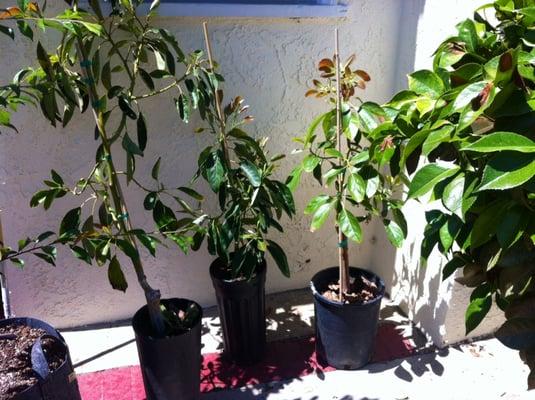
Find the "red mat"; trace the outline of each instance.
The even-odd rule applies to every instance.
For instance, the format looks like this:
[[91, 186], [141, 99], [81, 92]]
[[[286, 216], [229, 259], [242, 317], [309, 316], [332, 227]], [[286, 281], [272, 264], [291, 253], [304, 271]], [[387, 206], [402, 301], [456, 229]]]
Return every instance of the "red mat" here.
[[[307, 338], [267, 343], [266, 358], [261, 362], [246, 368], [242, 368], [225, 361], [219, 353], [204, 354], [201, 375], [201, 392], [207, 392], [219, 389], [225, 389], [241, 387], [250, 384], [257, 384], [285, 380], [304, 376], [314, 372], [319, 373], [333, 371], [332, 367], [321, 365], [316, 359], [314, 348], [314, 338]], [[132, 366], [107, 370], [99, 372], [83, 374], [78, 377], [83, 400], [144, 400], [145, 396], [141, 374], [139, 366]], [[372, 362], [382, 362], [410, 356], [415, 350], [408, 340], [403, 338], [394, 325], [387, 324], [379, 326]]]

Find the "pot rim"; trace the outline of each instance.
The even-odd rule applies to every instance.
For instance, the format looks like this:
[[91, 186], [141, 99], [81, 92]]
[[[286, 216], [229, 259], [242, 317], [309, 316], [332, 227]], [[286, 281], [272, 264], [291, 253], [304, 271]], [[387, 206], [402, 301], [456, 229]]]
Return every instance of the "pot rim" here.
[[178, 301], [186, 301], [190, 303], [195, 305], [199, 310], [199, 314], [198, 319], [188, 330], [179, 334], [170, 336], [156, 337], [152, 335], [146, 334], [142, 331], [144, 329], [139, 329], [139, 324], [135, 324], [135, 320], [141, 318], [141, 314], [147, 309], [147, 305], [145, 304], [140, 308], [135, 313], [131, 320], [131, 326], [134, 331], [135, 335], [140, 337], [149, 338], [156, 341], [167, 340], [171, 340], [174, 338], [190, 333], [197, 325], [202, 324], [203, 313], [203, 309], [196, 301], [186, 298], [181, 298], [174, 297], [170, 298], [164, 298], [160, 300], [161, 302]]
[[245, 279], [238, 279], [236, 278], [232, 279], [228, 279], [222, 278], [220, 273], [217, 273], [220, 271], [217, 267], [220, 262], [221, 264], [221, 258], [217, 256], [211, 263], [209, 269], [210, 276], [214, 281], [214, 279], [228, 284], [239, 283], [248, 283], [253, 282], [257, 280], [266, 275], [267, 267], [267, 263], [265, 259], [260, 263], [258, 268], [249, 280]]
[[377, 302], [381, 301], [384, 296], [385, 292], [385, 285], [383, 280], [380, 276], [373, 272], [369, 270], [362, 268], [349, 266], [350, 275], [352, 271], [361, 273], [363, 272], [374, 277], [376, 282], [380, 285], [379, 289], [380, 289], [379, 293], [374, 299], [363, 302], [353, 303], [342, 303], [339, 301], [335, 301], [328, 299], [320, 293], [319, 293], [314, 284], [315, 278], [320, 274], [330, 270], [339, 269], [338, 265], [320, 270], [313, 276], [309, 283], [313, 296], [320, 301], [329, 305], [337, 307], [359, 307], [373, 304]]

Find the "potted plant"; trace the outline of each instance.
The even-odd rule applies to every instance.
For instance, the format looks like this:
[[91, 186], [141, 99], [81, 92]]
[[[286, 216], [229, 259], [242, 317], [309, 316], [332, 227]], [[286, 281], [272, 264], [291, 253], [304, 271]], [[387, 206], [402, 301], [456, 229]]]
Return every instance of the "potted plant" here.
[[[182, 198], [180, 194], [200, 198], [190, 187], [168, 188], [159, 179], [160, 158], [155, 164], [151, 174], [155, 183], [153, 190], [141, 184], [136, 174], [136, 159], [142, 156], [147, 144], [150, 116], [143, 113], [141, 106], [144, 100], [165, 93], [177, 92], [176, 106], [182, 116], [189, 94], [182, 86], [189, 75], [202, 73], [204, 67], [201, 51], [185, 56], [171, 32], [152, 27], [152, 19], [159, 2], [155, 0], [145, 18], [136, 14], [137, 1], [126, 0], [112, 1], [110, 14], [105, 17], [97, 0], [89, 1], [90, 11], [82, 10], [75, 1], [67, 1], [69, 7], [55, 17], [46, 17], [44, 7], [34, 2], [20, 0], [16, 6], [0, 10], [0, 22], [14, 22], [11, 26], [0, 24], [0, 31], [13, 39], [16, 27], [22, 35], [35, 42], [38, 67], [28, 67], [16, 74], [13, 83], [0, 87], [0, 126], [16, 129], [10, 122], [10, 113], [22, 104], [36, 104], [51, 124], [66, 127], [78, 108], [82, 113], [90, 110], [95, 120], [95, 163], [88, 167], [87, 174], [71, 186], [53, 169], [45, 187], [32, 197], [30, 205], [34, 207], [42, 205], [46, 211], [60, 197], [71, 196], [81, 205], [68, 211], [61, 220], [58, 232], [47, 231], [33, 238], [19, 241], [17, 249], [1, 247], [1, 258], [22, 267], [24, 262], [21, 256], [30, 253], [51, 264], [56, 262], [56, 245], [68, 246], [76, 257], [90, 264], [107, 265], [107, 273], [112, 288], [125, 291], [128, 285], [121, 266], [130, 263], [144, 292], [147, 304], [138, 311], [133, 319], [147, 399], [179, 398], [196, 400], [199, 396], [200, 360], [200, 328], [202, 311], [198, 303], [185, 299], [160, 299], [160, 292], [149, 284], [143, 268], [140, 244], [154, 257], [160, 234], [170, 239], [186, 252], [192, 240], [191, 229], [195, 230], [199, 216]], [[158, 231], [148, 232], [134, 226], [122, 188], [125, 183], [135, 185], [148, 193], [144, 206], [152, 212]], [[56, 51], [50, 54], [37, 39], [34, 25], [46, 31], [56, 31]], [[163, 202], [164, 195], [171, 195], [187, 218], [177, 219], [173, 210]], [[124, 170], [118, 169], [119, 153], [126, 155]], [[121, 33], [120, 41], [116, 36], [119, 29]]]
[[[434, 56], [433, 69], [418, 71], [410, 75], [408, 90], [397, 94], [387, 106], [397, 113], [394, 123], [398, 130], [395, 136], [406, 143], [401, 159], [401, 167], [407, 166], [412, 173], [420, 154], [426, 156], [428, 163], [418, 168], [410, 183], [408, 198], [429, 197], [443, 205], [426, 213], [427, 222], [421, 252], [425, 259], [435, 247], [450, 260], [441, 270], [444, 280], [461, 268], [457, 281], [473, 290], [466, 312], [466, 333], [475, 329], [485, 317], [494, 302], [504, 313], [506, 321], [496, 332], [496, 337], [507, 346], [520, 351], [521, 357], [531, 368], [527, 387], [535, 389], [535, 319], [532, 312], [535, 301], [535, 148], [535, 48], [533, 33], [535, 1], [497, 1], [479, 8], [472, 18], [457, 24], [457, 33], [440, 44]], [[495, 14], [486, 19], [485, 13]]]
[[200, 100], [197, 107], [208, 124], [208, 129], [215, 141], [200, 153], [197, 172], [194, 181], [202, 177], [217, 196], [219, 211], [203, 221], [203, 230], [195, 233], [193, 248], [197, 251], [205, 236], [209, 253], [217, 257], [210, 266], [210, 273], [216, 293], [224, 339], [224, 353], [232, 360], [241, 364], [252, 364], [263, 356], [266, 340], [265, 305], [266, 251], [270, 253], [281, 272], [288, 277], [290, 272], [286, 256], [282, 248], [273, 240], [266, 236], [272, 227], [282, 233], [283, 229], [277, 220], [284, 214], [290, 217], [295, 213], [293, 197], [286, 185], [273, 177], [277, 162], [283, 155], [269, 157], [265, 149], [267, 138], [255, 139], [243, 130], [243, 125], [253, 119], [246, 112], [248, 108], [241, 97], [234, 98], [227, 105], [223, 106], [223, 92], [220, 85], [221, 79], [215, 69], [206, 23], [204, 29], [210, 68], [205, 75], [200, 75], [195, 78]]
[[[353, 70], [351, 65], [355, 57], [351, 56], [341, 67], [338, 49], [338, 33], [336, 30], [336, 51], [333, 59], [322, 59], [319, 63], [320, 79], [313, 80], [313, 87], [305, 95], [326, 99], [332, 109], [314, 119], [305, 136], [297, 139], [307, 154], [290, 175], [288, 183], [294, 190], [303, 172], [312, 173], [318, 182], [330, 190], [311, 199], [304, 212], [312, 215], [311, 230], [316, 231], [326, 222], [330, 214], [334, 212], [338, 241], [339, 266], [319, 271], [312, 279], [311, 286], [314, 297], [316, 324], [316, 351], [330, 365], [340, 369], [356, 369], [367, 363], [371, 357], [377, 326], [381, 300], [385, 290], [384, 284], [380, 277], [369, 271], [349, 266], [348, 239], [359, 244], [362, 240], [361, 224], [369, 222], [372, 217], [380, 217], [384, 225], [388, 238], [398, 248], [406, 235], [406, 222], [400, 209], [401, 201], [393, 197], [393, 190], [400, 181], [399, 170], [396, 165], [401, 149], [389, 134], [389, 129], [378, 129], [382, 122], [389, 119], [388, 115], [379, 105], [369, 102], [363, 103], [357, 95], [357, 90], [363, 89], [370, 78], [366, 72], [359, 69]], [[324, 134], [316, 133], [321, 126]]]

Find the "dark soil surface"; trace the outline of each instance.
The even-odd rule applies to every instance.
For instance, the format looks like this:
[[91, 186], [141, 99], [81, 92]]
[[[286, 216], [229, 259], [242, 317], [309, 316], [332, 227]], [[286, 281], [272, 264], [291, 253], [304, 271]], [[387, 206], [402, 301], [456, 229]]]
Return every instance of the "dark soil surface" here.
[[[37, 383], [37, 377], [31, 367], [31, 349], [36, 339], [46, 334], [44, 330], [21, 325], [9, 325], [0, 329], [0, 399], [5, 400], [12, 399], [19, 393]], [[46, 338], [42, 340], [43, 351], [50, 367], [50, 372], [54, 371], [62, 364], [65, 359], [65, 349], [55, 340], [50, 338]]]
[[[375, 282], [369, 280], [360, 274], [359, 276], [350, 278], [350, 286], [348, 291], [345, 295], [344, 302], [345, 304], [352, 303], [363, 303], [372, 300], [377, 297], [379, 293], [379, 289]], [[320, 294], [329, 300], [340, 302], [340, 289], [339, 280], [335, 283], [328, 284], [328, 288], [329, 289]]]

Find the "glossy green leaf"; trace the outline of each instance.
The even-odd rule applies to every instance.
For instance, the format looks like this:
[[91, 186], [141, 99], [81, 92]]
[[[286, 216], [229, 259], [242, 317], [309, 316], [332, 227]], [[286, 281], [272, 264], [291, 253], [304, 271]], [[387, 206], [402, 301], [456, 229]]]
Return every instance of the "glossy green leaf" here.
[[345, 209], [342, 209], [338, 217], [338, 224], [343, 233], [350, 239], [358, 243], [362, 242], [362, 230], [359, 222], [357, 218], [349, 211]]
[[332, 200], [331, 196], [325, 195], [321, 195], [314, 197], [308, 204], [305, 208], [304, 213], [306, 215], [315, 213], [318, 209], [321, 206]]
[[468, 51], [474, 53], [477, 51], [479, 41], [474, 21], [470, 20], [471, 19], [467, 19], [456, 26], [458, 30], [460, 39], [465, 43]]
[[142, 113], [140, 112], [138, 116], [137, 123], [137, 131], [138, 145], [142, 153], [145, 150], [147, 142], [147, 128], [146, 124], [145, 119]]
[[531, 179], [535, 174], [535, 155], [529, 154], [510, 152], [501, 152], [491, 159], [485, 167], [480, 185], [477, 189], [478, 191], [491, 190], [501, 190], [510, 189], [521, 185]]
[[243, 172], [250, 182], [253, 187], [258, 187], [261, 185], [262, 181], [262, 175], [260, 170], [253, 164], [250, 162], [246, 161], [241, 163], [240, 162], [240, 167]]
[[279, 269], [283, 274], [285, 276], [289, 278], [290, 276], [290, 269], [288, 263], [287, 258], [282, 248], [275, 242], [271, 240], [267, 240], [267, 248], [269, 252], [275, 261]]
[[471, 295], [471, 301], [466, 311], [465, 318], [466, 334], [467, 334], [474, 330], [481, 322], [488, 313], [492, 304], [492, 299], [489, 285], [485, 284], [476, 288]]
[[462, 218], [463, 218], [462, 206], [464, 193], [465, 183], [465, 178], [464, 173], [460, 173], [451, 180], [445, 187], [441, 197], [443, 205], [450, 211], [455, 214]]
[[358, 173], [354, 173], [349, 175], [348, 179], [347, 188], [350, 194], [354, 201], [358, 203], [362, 202], [366, 194], [366, 183], [362, 177]]
[[125, 276], [122, 270], [118, 259], [114, 256], [109, 264], [108, 271], [108, 278], [111, 285], [113, 289], [119, 290], [125, 292], [128, 286]]
[[419, 70], [409, 75], [408, 80], [410, 90], [418, 94], [426, 96], [435, 99], [439, 98], [445, 90], [444, 84], [438, 75], [431, 71], [427, 70]]
[[151, 175], [154, 180], [158, 180], [159, 178], [159, 173], [161, 158], [160, 156], [154, 165], [151, 171]]
[[331, 199], [330, 201], [318, 207], [316, 211], [313, 216], [311, 226], [311, 231], [313, 232], [317, 230], [324, 224], [335, 204], [336, 203], [334, 199]]
[[504, 151], [515, 151], [525, 153], [531, 153], [535, 152], [535, 142], [525, 136], [510, 132], [497, 132], [483, 136], [482, 138], [471, 144], [462, 148], [461, 151], [469, 151], [485, 153]]
[[408, 198], [417, 198], [425, 194], [435, 187], [435, 185], [447, 178], [456, 174], [460, 167], [457, 166], [450, 168], [443, 167], [436, 164], [428, 164], [418, 171], [413, 178], [409, 188]]
[[384, 223], [385, 230], [387, 234], [387, 237], [392, 244], [397, 248], [401, 248], [403, 244], [405, 237], [403, 230], [395, 221], [386, 219], [382, 222]]

